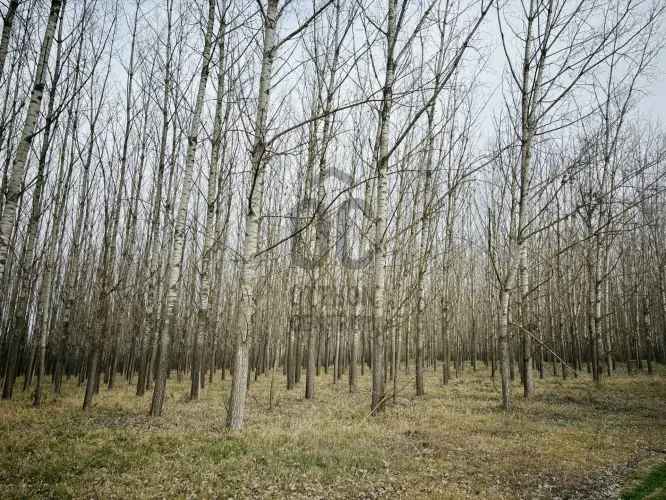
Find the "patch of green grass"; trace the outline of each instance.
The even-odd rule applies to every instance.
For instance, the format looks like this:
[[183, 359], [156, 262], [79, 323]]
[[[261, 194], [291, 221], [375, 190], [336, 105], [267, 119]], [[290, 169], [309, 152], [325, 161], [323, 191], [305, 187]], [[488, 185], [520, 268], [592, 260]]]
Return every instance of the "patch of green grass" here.
[[640, 481], [638, 485], [634, 486], [631, 491], [622, 495], [622, 500], [639, 500], [643, 499], [662, 500], [666, 499], [666, 463], [662, 463], [654, 468]]
[[214, 439], [210, 441], [206, 441], [198, 445], [192, 453], [213, 464], [219, 464], [227, 460], [234, 460], [247, 453], [247, 446], [240, 440], [229, 437], [221, 439]]

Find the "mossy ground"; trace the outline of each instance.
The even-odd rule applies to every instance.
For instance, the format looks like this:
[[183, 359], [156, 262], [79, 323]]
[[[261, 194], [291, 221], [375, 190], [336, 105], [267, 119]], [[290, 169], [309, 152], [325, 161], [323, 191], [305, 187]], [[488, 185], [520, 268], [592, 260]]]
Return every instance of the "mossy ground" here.
[[224, 424], [229, 381], [216, 379], [197, 402], [187, 402], [189, 383], [170, 380], [164, 418], [146, 417], [150, 394], [137, 399], [131, 386], [122, 385], [110, 392], [102, 388], [89, 415], [81, 412], [82, 392], [73, 382], [67, 384], [60, 400], [50, 396], [42, 409], [31, 408], [29, 394], [19, 392], [15, 401], [0, 403], [0, 498], [311, 498], [593, 498], [619, 494], [634, 469], [646, 458], [661, 464], [666, 460], [666, 372], [662, 367], [656, 376], [614, 376], [597, 389], [586, 376], [565, 381], [552, 377], [537, 381], [537, 396], [523, 401], [518, 381], [514, 386], [515, 409], [508, 415], [499, 407], [499, 386], [490, 379], [488, 371], [466, 369], [464, 376], [443, 388], [430, 370], [426, 380], [427, 396], [416, 398], [409, 382], [414, 373], [400, 375], [407, 387], [380, 417], [369, 417], [369, 379], [367, 370], [358, 393], [351, 395], [344, 380], [333, 386], [330, 374], [317, 377], [316, 401], [303, 400], [303, 382], [293, 391], [285, 391], [282, 377], [276, 377], [274, 408], [268, 410], [269, 378], [262, 377], [249, 388], [247, 428], [241, 433], [227, 433]]
[[638, 500], [642, 499], [659, 500], [666, 500], [666, 463], [662, 456], [662, 461], [648, 460], [634, 474], [635, 479], [627, 484], [622, 495], [622, 500]]

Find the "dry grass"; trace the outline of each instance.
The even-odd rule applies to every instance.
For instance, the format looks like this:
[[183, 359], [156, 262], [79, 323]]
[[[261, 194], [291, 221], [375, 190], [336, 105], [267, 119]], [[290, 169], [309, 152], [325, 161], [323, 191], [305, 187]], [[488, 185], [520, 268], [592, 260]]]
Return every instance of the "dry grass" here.
[[52, 497], [61, 498], [202, 498], [400, 498], [604, 498], [618, 494], [623, 479], [645, 459], [664, 461], [666, 444], [666, 372], [662, 369], [657, 376], [613, 377], [597, 390], [587, 378], [537, 380], [538, 395], [525, 402], [515, 384], [515, 410], [507, 416], [499, 407], [498, 388], [481, 369], [442, 388], [434, 374], [428, 372], [426, 397], [414, 398], [410, 386], [382, 416], [369, 418], [369, 380], [366, 374], [358, 394], [349, 395], [346, 384], [331, 385], [331, 375], [318, 377], [316, 402], [302, 400], [302, 385], [287, 393], [279, 377], [275, 408], [268, 410], [269, 380], [262, 378], [250, 388], [247, 428], [239, 435], [223, 430], [228, 384], [216, 380], [198, 402], [186, 402], [188, 384], [169, 381], [165, 418], [149, 419], [146, 415], [149, 397], [135, 398], [132, 387], [122, 386], [109, 393], [103, 388], [90, 415], [81, 413], [81, 390], [69, 383], [62, 398], [38, 410], [31, 408], [28, 394], [19, 394], [16, 401], [0, 403], [0, 498]]

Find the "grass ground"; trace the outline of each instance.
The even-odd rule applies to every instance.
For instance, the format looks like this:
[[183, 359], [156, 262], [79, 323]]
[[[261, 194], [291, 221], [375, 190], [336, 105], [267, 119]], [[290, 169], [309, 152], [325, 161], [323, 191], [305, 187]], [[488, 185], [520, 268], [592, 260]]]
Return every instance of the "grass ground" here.
[[646, 460], [647, 463], [642, 466], [638, 472], [634, 474], [636, 477], [634, 481], [629, 483], [625, 489], [622, 496], [623, 500], [656, 499], [666, 499], [666, 463], [662, 462], [655, 465], [651, 460]]
[[[121, 386], [111, 392], [102, 389], [89, 416], [81, 412], [81, 389], [68, 383], [60, 400], [49, 399], [43, 409], [32, 409], [28, 394], [19, 394], [14, 402], [0, 402], [0, 498], [403, 498], [613, 498], [623, 494], [630, 498], [659, 498], [664, 484], [666, 456], [666, 370], [654, 376], [615, 376], [596, 389], [586, 376], [565, 381], [553, 377], [537, 382], [537, 395], [530, 401], [522, 400], [519, 384], [514, 385], [515, 409], [507, 415], [499, 407], [499, 389], [485, 370], [467, 371], [463, 377], [442, 388], [435, 374], [428, 372], [426, 397], [413, 398], [411, 385], [380, 417], [369, 417], [369, 381], [367, 370], [357, 394], [349, 395], [345, 382], [332, 386], [330, 375], [318, 377], [316, 401], [303, 400], [303, 385], [287, 393], [281, 377], [276, 378], [277, 393], [273, 410], [268, 409], [269, 380], [262, 378], [250, 388], [247, 428], [240, 434], [225, 432], [224, 421], [228, 384], [217, 379], [198, 402], [187, 402], [188, 384], [169, 381], [165, 417], [150, 420], [146, 415], [150, 395], [137, 399], [133, 387]], [[649, 491], [632, 496], [644, 483]]]

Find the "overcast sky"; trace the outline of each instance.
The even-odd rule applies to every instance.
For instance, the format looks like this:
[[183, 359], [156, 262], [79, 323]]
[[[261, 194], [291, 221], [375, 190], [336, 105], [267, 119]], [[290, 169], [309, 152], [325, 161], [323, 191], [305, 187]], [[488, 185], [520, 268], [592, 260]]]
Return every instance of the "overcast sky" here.
[[657, 59], [657, 63], [654, 68], [652, 78], [643, 85], [648, 94], [641, 100], [640, 109], [645, 118], [649, 120], [658, 120], [662, 123], [666, 123], [666, 51], [662, 51]]

